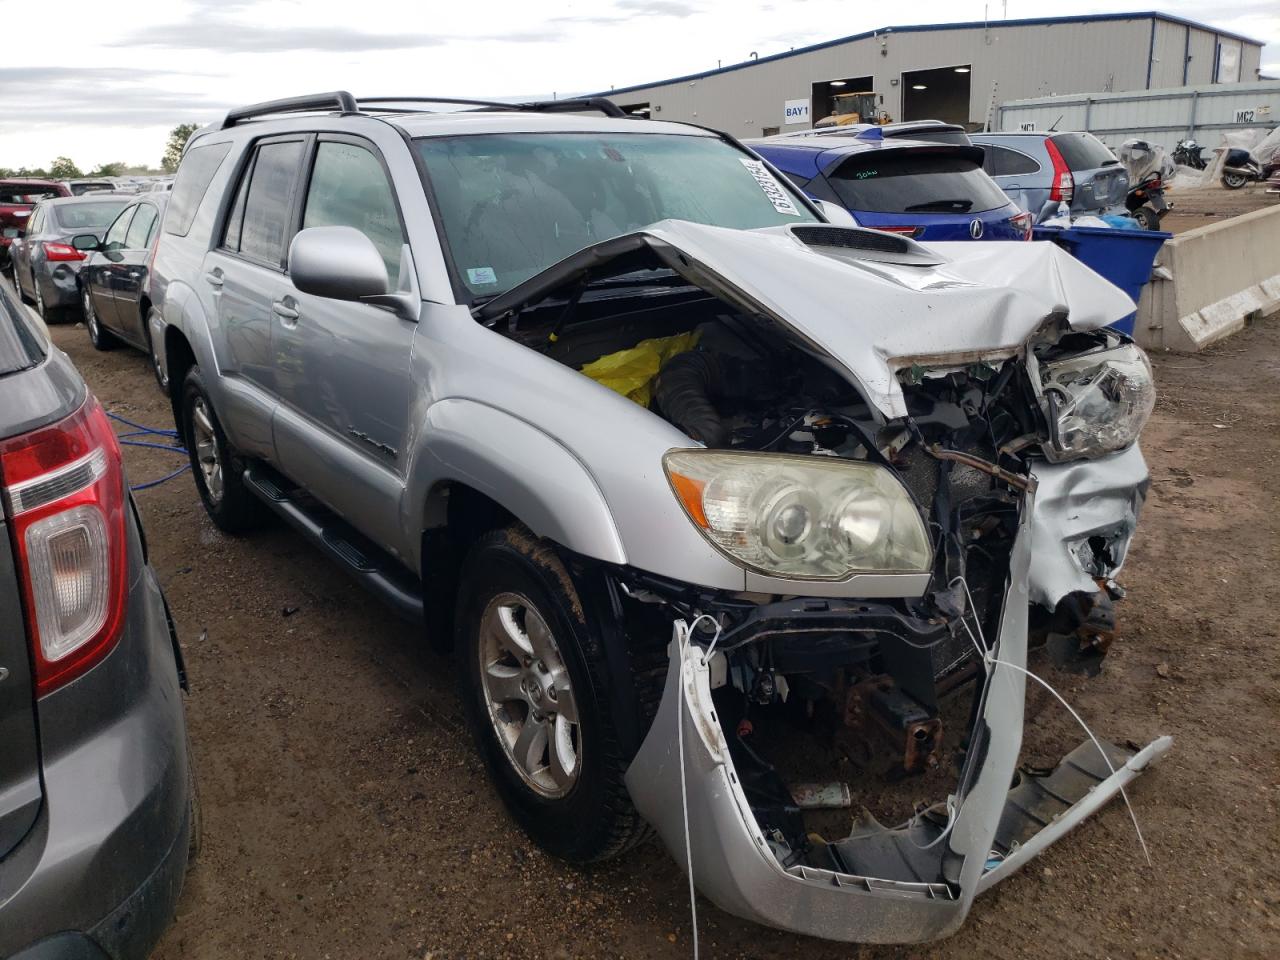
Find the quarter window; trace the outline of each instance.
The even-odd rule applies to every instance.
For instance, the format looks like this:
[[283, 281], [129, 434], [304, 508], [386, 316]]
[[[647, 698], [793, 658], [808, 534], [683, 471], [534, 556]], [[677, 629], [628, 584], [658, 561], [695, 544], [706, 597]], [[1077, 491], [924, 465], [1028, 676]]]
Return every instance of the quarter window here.
[[984, 146], [986, 153], [984, 167], [991, 176], [1006, 176], [1032, 174], [1037, 173], [1040, 168], [1038, 163], [1032, 158], [1020, 152], [988, 144]]
[[323, 141], [318, 145], [306, 202], [302, 228], [339, 225], [353, 227], [369, 238], [381, 255], [393, 284], [397, 282], [405, 239], [391, 186], [379, 160], [370, 150], [347, 142]]
[[165, 222], [165, 232], [179, 236], [186, 236], [191, 227], [202, 200], [214, 176], [231, 147], [230, 141], [193, 147], [187, 151], [180, 164], [173, 187], [168, 217]]
[[125, 239], [125, 248], [132, 250], [142, 250], [146, 249], [158, 215], [156, 208], [148, 204], [142, 204], [138, 207]]

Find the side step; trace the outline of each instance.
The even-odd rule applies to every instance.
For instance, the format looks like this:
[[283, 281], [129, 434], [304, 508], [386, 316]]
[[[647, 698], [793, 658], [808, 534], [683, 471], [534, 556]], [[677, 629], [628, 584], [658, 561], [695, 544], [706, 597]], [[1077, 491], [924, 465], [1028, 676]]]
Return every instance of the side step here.
[[420, 583], [392, 557], [371, 543], [333, 513], [304, 494], [288, 490], [281, 477], [262, 463], [253, 463], [246, 467], [243, 476], [246, 486], [271, 509], [317, 546], [332, 560], [349, 573], [367, 590], [384, 601], [401, 617], [415, 623], [424, 623], [424, 607]]

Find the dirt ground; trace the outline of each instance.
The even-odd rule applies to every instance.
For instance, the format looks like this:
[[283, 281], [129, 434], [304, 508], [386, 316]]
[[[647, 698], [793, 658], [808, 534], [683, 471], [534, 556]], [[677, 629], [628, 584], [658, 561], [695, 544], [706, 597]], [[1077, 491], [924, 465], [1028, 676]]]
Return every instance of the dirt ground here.
[[1165, 198], [1173, 204], [1173, 209], [1162, 218], [1161, 229], [1176, 234], [1217, 221], [1272, 206], [1280, 206], [1280, 195], [1267, 194], [1267, 184], [1249, 184], [1237, 190], [1230, 190], [1217, 186], [1184, 188], [1169, 190]]
[[[276, 524], [242, 540], [223, 536], [205, 519], [189, 474], [137, 494], [155, 566], [174, 610], [191, 678], [188, 714], [204, 805], [204, 850], [157, 955], [162, 960], [248, 958], [670, 958], [692, 956], [685, 878], [656, 843], [594, 870], [576, 870], [540, 854], [507, 819], [463, 728], [448, 663], [290, 531]], [[1124, 809], [1115, 803], [1024, 871], [979, 900], [964, 928], [949, 940], [912, 949], [831, 944], [760, 928], [699, 902], [702, 956], [718, 958], [1269, 958], [1280, 952], [1280, 598], [1280, 319], [1273, 316], [1199, 356], [1156, 356], [1160, 400], [1142, 441], [1154, 481], [1127, 569], [1120, 638], [1096, 680], [1055, 676], [1065, 694], [1103, 737], [1144, 743], [1164, 732], [1175, 736], [1173, 752], [1130, 790], [1154, 863], [1145, 865]], [[94, 352], [82, 327], [63, 324], [52, 331], [109, 410], [148, 425], [173, 426], [143, 357], [131, 351]], [[1029, 710], [1047, 725], [1031, 742], [1056, 757], [1083, 739], [1048, 696], [1032, 694]], [[134, 484], [169, 473], [177, 456], [129, 446], [126, 460]]]

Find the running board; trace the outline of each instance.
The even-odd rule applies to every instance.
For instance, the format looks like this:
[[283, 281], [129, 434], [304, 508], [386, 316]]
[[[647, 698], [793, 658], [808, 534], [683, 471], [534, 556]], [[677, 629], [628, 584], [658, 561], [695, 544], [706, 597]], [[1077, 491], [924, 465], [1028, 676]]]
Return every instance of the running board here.
[[259, 462], [245, 467], [243, 478], [249, 490], [361, 584], [365, 589], [385, 602], [401, 617], [415, 623], [424, 623], [424, 607], [420, 585], [395, 559], [369, 542], [329, 510], [318, 504], [307, 503], [286, 488], [276, 472]]

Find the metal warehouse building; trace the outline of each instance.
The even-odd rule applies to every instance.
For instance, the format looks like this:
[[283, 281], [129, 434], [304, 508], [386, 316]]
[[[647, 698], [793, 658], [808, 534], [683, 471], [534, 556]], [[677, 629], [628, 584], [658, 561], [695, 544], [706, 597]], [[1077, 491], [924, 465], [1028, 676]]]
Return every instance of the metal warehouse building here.
[[889, 27], [695, 74], [601, 93], [629, 111], [664, 120], [690, 121], [746, 138], [805, 128], [833, 113], [848, 113], [853, 105], [899, 120], [937, 119], [980, 127], [997, 105], [1006, 101], [1073, 93], [1138, 91], [1146, 89], [1257, 80], [1262, 42], [1158, 12]]

